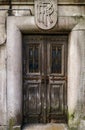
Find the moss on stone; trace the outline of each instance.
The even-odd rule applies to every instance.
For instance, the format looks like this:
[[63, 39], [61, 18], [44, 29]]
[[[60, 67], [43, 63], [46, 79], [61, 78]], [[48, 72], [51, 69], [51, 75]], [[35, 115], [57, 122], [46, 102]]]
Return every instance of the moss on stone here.
[[85, 116], [84, 115], [82, 119], [85, 120]]
[[75, 112], [70, 112], [72, 113], [68, 113], [68, 120], [73, 120], [75, 117]]
[[69, 128], [70, 126], [69, 130], [77, 130], [77, 129], [80, 124], [80, 115], [78, 119], [76, 116], [76, 112], [70, 112], [72, 113], [68, 113], [68, 116]]
[[69, 128], [69, 130], [78, 130], [78, 128], [77, 128], [71, 127], [73, 128]]
[[15, 119], [12, 117], [9, 121], [9, 130], [13, 130], [12, 129], [15, 123]]

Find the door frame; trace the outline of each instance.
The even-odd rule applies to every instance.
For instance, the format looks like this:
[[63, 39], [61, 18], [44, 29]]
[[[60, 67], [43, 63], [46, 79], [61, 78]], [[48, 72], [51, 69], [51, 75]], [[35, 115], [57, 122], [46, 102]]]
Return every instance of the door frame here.
[[[71, 29], [71, 27], [67, 25], [59, 26], [60, 28], [57, 27], [57, 26], [53, 29], [45, 32], [41, 30], [35, 25], [34, 16], [20, 17], [16, 17], [12, 16], [14, 17], [8, 17], [7, 20], [7, 115], [8, 127], [9, 125], [11, 120], [13, 119], [13, 122], [14, 126], [17, 126], [17, 124], [22, 125], [22, 33], [26, 34], [27, 33], [31, 34], [34, 30], [34, 33], [41, 33], [57, 34], [60, 32], [62, 35], [62, 30], [65, 31], [64, 34], [69, 34], [69, 38], [68, 45], [69, 43], [68, 50], [68, 88], [67, 92], [68, 106], [68, 113], [72, 114], [75, 110], [76, 105], [78, 101], [78, 91], [76, 91], [78, 87], [80, 89], [80, 74], [81, 66], [80, 68], [82, 56], [80, 56], [80, 53], [79, 46], [83, 43], [79, 40], [78, 44], [77, 42], [79, 38], [80, 39], [82, 39], [81, 35], [79, 32], [80, 29], [82, 33], [82, 36], [84, 36], [84, 31], [82, 31], [82, 27], [83, 25], [85, 31], [85, 25], [80, 24], [75, 28], [73, 30], [74, 23]], [[76, 74], [75, 76], [72, 72], [74, 67], [75, 68], [74, 71]], [[71, 119], [69, 117], [69, 123]], [[75, 60], [76, 62], [76, 64], [74, 64]], [[77, 68], [76, 65], [77, 64], [78, 64]], [[76, 52], [75, 53], [75, 48], [76, 50]], [[75, 94], [76, 95], [76, 99], [75, 96]], [[17, 40], [17, 44], [16, 42]], [[71, 53], [72, 51], [72, 55]], [[17, 104], [16, 102], [17, 100]], [[26, 22], [23, 22], [24, 21]], [[71, 24], [72, 26], [72, 23]], [[74, 55], [75, 54], [77, 55]], [[74, 99], [75, 98], [75, 101]]]

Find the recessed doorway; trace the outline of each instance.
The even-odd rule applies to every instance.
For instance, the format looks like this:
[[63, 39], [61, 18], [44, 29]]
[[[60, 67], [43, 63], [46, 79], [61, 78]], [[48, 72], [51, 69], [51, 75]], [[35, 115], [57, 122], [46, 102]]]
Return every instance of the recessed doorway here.
[[46, 123], [53, 122], [58, 123], [67, 122], [67, 42], [68, 38], [67, 35], [24, 35], [23, 38], [23, 120], [24, 124], [42, 123]]

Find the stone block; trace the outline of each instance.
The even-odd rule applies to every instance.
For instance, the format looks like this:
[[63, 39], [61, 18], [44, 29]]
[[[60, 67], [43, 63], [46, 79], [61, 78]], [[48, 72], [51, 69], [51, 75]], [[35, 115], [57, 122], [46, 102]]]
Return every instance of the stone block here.
[[7, 13], [6, 11], [0, 11], [0, 45], [4, 43], [5, 43], [6, 37], [5, 24]]
[[85, 120], [81, 120], [78, 130], [85, 130]]
[[13, 130], [21, 130], [21, 126], [13, 126]]
[[0, 130], [7, 130], [7, 126], [0, 126]]
[[5, 44], [6, 39], [6, 35], [5, 28], [5, 24], [0, 24], [0, 44], [1, 46], [4, 42]]
[[[67, 17], [75, 16], [73, 17], [77, 16], [75, 17], [81, 16], [85, 16], [85, 9], [83, 7], [79, 6], [74, 6], [68, 5], [70, 6], [63, 5], [63, 9], [62, 6], [59, 6], [59, 11], [58, 9], [59, 16], [69, 16]], [[67, 10], [68, 10], [68, 11], [67, 12]]]
[[49, 123], [50, 124], [42, 125], [44, 124], [40, 125], [42, 124], [38, 125], [35, 125], [27, 126], [24, 128], [22, 129], [25, 130], [68, 130], [67, 125], [63, 124], [61, 124]]
[[6, 16], [7, 18], [7, 11], [0, 11], [0, 24], [5, 24]]
[[5, 66], [6, 63], [5, 58], [6, 60], [5, 53], [5, 46], [0, 46], [0, 126], [5, 125], [6, 125], [6, 64]]

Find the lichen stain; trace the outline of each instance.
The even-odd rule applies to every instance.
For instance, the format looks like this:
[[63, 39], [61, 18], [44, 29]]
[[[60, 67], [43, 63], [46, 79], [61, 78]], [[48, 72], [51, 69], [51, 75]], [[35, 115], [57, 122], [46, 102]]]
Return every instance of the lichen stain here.
[[17, 114], [16, 117], [15, 119], [15, 117], [11, 117], [9, 121], [9, 127], [8, 125], [9, 129], [9, 130], [13, 130], [13, 126], [19, 125], [22, 124], [22, 119], [21, 114]]
[[15, 123], [15, 119], [13, 118], [12, 117], [9, 121], [9, 130], [12, 130]]

